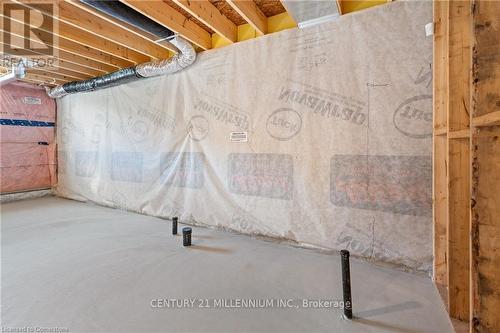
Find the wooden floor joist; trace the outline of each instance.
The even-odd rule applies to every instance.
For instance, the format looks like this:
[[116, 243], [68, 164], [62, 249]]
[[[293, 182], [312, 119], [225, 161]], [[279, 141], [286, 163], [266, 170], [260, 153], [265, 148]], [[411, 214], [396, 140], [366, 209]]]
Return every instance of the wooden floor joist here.
[[[168, 49], [145, 38], [137, 33], [129, 31], [114, 23], [92, 14], [91, 11], [84, 10], [76, 3], [65, 1], [58, 1], [58, 14], [57, 18], [61, 21], [72, 26], [113, 42], [152, 58], [168, 58], [170, 54]], [[49, 15], [45, 8], [28, 0], [21, 0], [22, 3], [32, 8]]]
[[[0, 0], [0, 4], [9, 3], [16, 7], [16, 16], [10, 10], [0, 14], [17, 23], [29, 28], [31, 36], [21, 36], [25, 39], [36, 40], [42, 43], [54, 46], [57, 51], [52, 55], [60, 61], [57, 68], [85, 75], [97, 76], [158, 58], [164, 59], [172, 56], [178, 51], [163, 35], [144, 30], [129, 19], [123, 19], [83, 2], [75, 0], [64, 0], [51, 2], [56, 5], [52, 8], [41, 5], [45, 1], [31, 0]], [[121, 0], [124, 8], [129, 10], [132, 18], [139, 13], [192, 42], [197, 52], [238, 42], [249, 37], [240, 38], [240, 34], [253, 26], [259, 36], [268, 32], [268, 19], [272, 16], [280, 16], [274, 23], [273, 32], [294, 27], [293, 19], [286, 15], [286, 10], [280, 2], [272, 0], [245, 1], [229, 0], [214, 1], [156, 0], [141, 1], [135, 0]], [[24, 22], [24, 15], [32, 10], [37, 11], [37, 21]], [[27, 30], [18, 29], [17, 35], [24, 34]], [[17, 57], [22, 54], [11, 53]], [[5, 21], [2, 16], [1, 24]]]
[[[35, 22], [27, 23], [22, 18], [18, 17], [9, 18], [2, 14], [0, 14], [1, 19], [10, 19], [10, 23], [9, 32], [11, 36], [16, 36], [24, 39], [28, 39], [34, 48], [38, 43], [42, 46], [50, 46], [92, 59], [105, 64], [111, 64], [116, 63], [117, 68], [133, 64], [133, 62], [128, 61], [103, 53], [103, 52], [65, 38], [56, 32], [52, 31], [48, 28], [43, 26], [39, 27]], [[21, 33], [30, 28], [30, 35], [26, 36]], [[45, 21], [48, 15], [42, 15], [42, 16]]]
[[32, 77], [28, 76], [20, 80], [18, 81], [20, 81], [32, 84], [44, 86], [50, 87], [54, 87], [58, 85], [54, 83], [49, 83], [45, 81], [36, 79]]
[[[45, 48], [47, 46], [55, 47], [53, 54], [63, 58], [85, 66], [100, 70], [104, 72], [113, 71], [119, 69], [119, 67], [110, 64], [110, 57], [103, 54], [104, 55], [99, 56], [99, 51], [87, 47], [83, 45], [68, 41], [63, 38], [59, 38], [55, 37], [51, 34], [40, 29], [34, 29], [33, 34], [39, 39], [35, 39], [31, 34], [29, 37], [23, 34], [14, 32], [10, 32], [10, 36], [15, 36], [22, 40], [28, 40], [33, 47]], [[24, 25], [20, 24], [17, 22], [13, 21], [12, 26], [17, 29], [12, 31], [23, 31]], [[0, 28], [0, 32], [4, 32], [4, 30]], [[18, 48], [22, 49], [22, 45]], [[15, 25], [17, 23], [17, 28]]]
[[212, 47], [211, 35], [201, 27], [191, 20], [187, 18], [182, 14], [164, 2], [159, 0], [152, 1], [130, 0], [120, 0], [128, 6], [148, 17], [156, 22], [177, 33], [206, 51]]
[[221, 14], [219, 10], [212, 4], [208, 1], [173, 0], [175, 3], [209, 27], [221, 36], [233, 43], [237, 41], [237, 26], [225, 16]]
[[[69, 76], [56, 70], [48, 70], [33, 68], [28, 68], [26, 71], [31, 74], [31, 73], [34, 74], [47, 77], [53, 77], [60, 80], [69, 82], [71, 81], [80, 80], [80, 78]], [[86, 77], [89, 78], [91, 77]]]
[[49, 76], [43, 75], [36, 73], [27, 73], [25, 78], [35, 80], [39, 82], [45, 82], [53, 85], [54, 84], [58, 85], [66, 83], [71, 81], [55, 78], [51, 75]]
[[242, 16], [255, 30], [264, 35], [267, 34], [268, 29], [266, 16], [262, 12], [253, 1], [239, 0], [227, 0], [228, 4]]
[[[65, 60], [67, 62], [75, 64], [79, 66], [105, 73], [117, 70], [117, 67], [103, 62], [99, 62], [77, 54], [66, 51], [62, 49], [56, 49], [55, 56], [51, 57], [47, 57], [39, 52], [37, 52], [26, 50], [19, 50], [15, 48], [9, 49], [9, 54], [22, 57], [25, 56], [29, 56], [41, 58], [53, 58]], [[4, 31], [0, 28], [0, 33]], [[38, 43], [34, 41], [30, 41], [33, 43]], [[21, 38], [25, 38], [24, 36], [20, 36]], [[6, 44], [3, 44], [5, 49]]]

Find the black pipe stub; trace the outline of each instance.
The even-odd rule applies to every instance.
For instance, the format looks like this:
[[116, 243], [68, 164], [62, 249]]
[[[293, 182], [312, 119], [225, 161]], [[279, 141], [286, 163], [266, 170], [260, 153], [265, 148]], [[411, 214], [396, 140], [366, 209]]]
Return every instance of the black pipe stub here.
[[173, 217], [172, 220], [172, 233], [173, 235], [177, 235], [178, 223], [178, 217]]
[[342, 276], [343, 294], [344, 316], [348, 319], [352, 319], [352, 307], [351, 288], [350, 273], [350, 269], [349, 258], [350, 254], [348, 250], [340, 250], [341, 258]]
[[183, 245], [186, 246], [191, 246], [191, 239], [192, 229], [189, 227], [185, 227], [182, 229], [183, 237]]

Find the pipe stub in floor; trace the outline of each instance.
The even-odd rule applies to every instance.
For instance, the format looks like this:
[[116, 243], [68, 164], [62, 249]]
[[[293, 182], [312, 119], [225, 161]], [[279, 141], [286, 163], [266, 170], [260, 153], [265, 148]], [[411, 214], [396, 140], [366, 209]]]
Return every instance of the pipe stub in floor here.
[[178, 217], [173, 217], [172, 220], [172, 233], [173, 235], [177, 235], [178, 223]]
[[183, 245], [186, 246], [191, 246], [191, 239], [192, 229], [189, 227], [185, 227], [182, 229], [183, 237]]
[[340, 250], [341, 258], [342, 279], [343, 291], [343, 299], [344, 313], [344, 317], [348, 319], [352, 319], [352, 307], [351, 288], [350, 269], [350, 265], [349, 260], [350, 254], [348, 250]]

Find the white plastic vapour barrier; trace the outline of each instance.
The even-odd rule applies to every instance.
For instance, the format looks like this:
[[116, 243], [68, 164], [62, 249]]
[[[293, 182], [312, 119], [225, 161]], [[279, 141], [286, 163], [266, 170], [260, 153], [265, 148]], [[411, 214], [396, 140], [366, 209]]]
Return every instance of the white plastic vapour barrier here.
[[427, 1], [397, 2], [342, 17], [335, 21], [304, 29], [292, 29], [200, 54], [194, 65], [176, 74], [143, 80], [95, 92], [70, 95], [58, 100], [58, 154], [59, 172], [58, 195], [163, 217], [179, 216], [181, 222], [222, 227], [246, 233], [289, 239], [305, 245], [328, 249], [348, 249], [353, 254], [373, 260], [394, 263], [420, 270], [430, 270], [432, 257], [431, 149], [432, 119], [431, 73], [432, 39], [425, 36], [424, 26], [432, 19], [432, 3]]

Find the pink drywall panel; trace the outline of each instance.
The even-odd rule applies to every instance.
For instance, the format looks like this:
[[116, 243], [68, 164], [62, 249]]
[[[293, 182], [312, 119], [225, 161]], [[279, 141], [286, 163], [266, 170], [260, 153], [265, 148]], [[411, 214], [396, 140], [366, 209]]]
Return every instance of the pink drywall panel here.
[[24, 83], [17, 82], [0, 87], [0, 143], [1, 155], [0, 160], [1, 174], [0, 191], [4, 193], [50, 187], [55, 184], [55, 133], [54, 129], [55, 117], [55, 102], [47, 96], [44, 89]]

